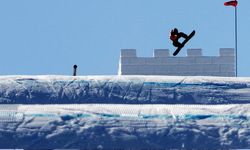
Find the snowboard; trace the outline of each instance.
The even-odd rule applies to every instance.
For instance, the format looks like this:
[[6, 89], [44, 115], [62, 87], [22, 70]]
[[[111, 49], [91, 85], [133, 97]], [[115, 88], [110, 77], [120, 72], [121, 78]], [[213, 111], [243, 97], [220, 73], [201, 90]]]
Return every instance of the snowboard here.
[[173, 54], [173, 56], [176, 56], [185, 45], [195, 34], [195, 30], [193, 30], [188, 36], [181, 44], [182, 44], [182, 46], [177, 48]]

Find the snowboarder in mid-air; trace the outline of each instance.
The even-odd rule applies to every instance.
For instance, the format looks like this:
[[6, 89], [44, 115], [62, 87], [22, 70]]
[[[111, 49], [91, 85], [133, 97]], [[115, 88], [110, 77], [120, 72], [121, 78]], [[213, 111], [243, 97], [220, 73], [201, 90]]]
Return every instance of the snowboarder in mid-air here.
[[179, 40], [181, 37], [185, 39], [188, 37], [185, 33], [181, 32], [178, 32], [178, 29], [176, 28], [175, 27], [172, 31], [171, 29], [170, 38], [173, 42], [173, 45], [176, 47], [182, 47], [182, 45], [179, 41]]
[[[176, 48], [177, 46], [177, 48], [173, 55], [176, 56], [179, 52], [192, 37], [194, 36], [195, 32], [194, 30], [190, 35], [188, 35], [182, 32], [179, 32], [178, 29], [174, 28], [172, 31], [171, 29], [170, 38], [173, 42], [173, 44]], [[179, 41], [180, 38], [184, 38], [184, 40], [181, 44]]]

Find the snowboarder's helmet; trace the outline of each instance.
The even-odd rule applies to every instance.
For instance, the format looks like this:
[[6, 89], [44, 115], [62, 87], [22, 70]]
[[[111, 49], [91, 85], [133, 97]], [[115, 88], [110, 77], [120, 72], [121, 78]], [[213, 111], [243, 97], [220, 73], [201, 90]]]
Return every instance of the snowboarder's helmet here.
[[176, 28], [174, 28], [174, 33], [178, 34], [176, 33], [178, 33], [178, 29]]

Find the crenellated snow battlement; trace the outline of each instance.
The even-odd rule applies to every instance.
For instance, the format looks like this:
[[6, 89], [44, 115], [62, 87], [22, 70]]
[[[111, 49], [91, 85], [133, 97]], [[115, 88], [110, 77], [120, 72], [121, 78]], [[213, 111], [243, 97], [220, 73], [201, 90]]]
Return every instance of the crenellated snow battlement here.
[[235, 77], [235, 52], [233, 48], [221, 48], [219, 51], [219, 56], [202, 56], [202, 49], [187, 49], [187, 57], [176, 57], [170, 56], [170, 51], [167, 49], [154, 49], [154, 57], [137, 57], [136, 49], [122, 49], [121, 52], [120, 57], [119, 70], [118, 74], [121, 75], [163, 75], [186, 76], [214, 76]]

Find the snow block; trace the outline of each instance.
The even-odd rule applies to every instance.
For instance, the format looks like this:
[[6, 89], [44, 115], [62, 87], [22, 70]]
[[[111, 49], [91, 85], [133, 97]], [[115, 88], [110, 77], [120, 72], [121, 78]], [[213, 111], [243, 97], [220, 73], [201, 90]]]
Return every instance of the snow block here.
[[187, 52], [187, 56], [192, 57], [202, 56], [202, 49], [188, 49]]
[[154, 57], [168, 57], [171, 55], [169, 53], [171, 52], [167, 49], [155, 49], [154, 52]]
[[[153, 58], [147, 58], [146, 61], [146, 65], [150, 66], [155, 65], [160, 65], [161, 63], [161, 59], [156, 58], [152, 57]], [[150, 73], [149, 71], [148, 73]]]
[[121, 57], [120, 62], [122, 65], [130, 65], [132, 61], [131, 57]]
[[208, 56], [203, 56], [199, 57], [195, 57], [196, 62], [194, 63], [201, 64], [211, 64], [212, 62], [212, 58], [214, 57]]
[[234, 66], [233, 66], [229, 64], [221, 64], [220, 67], [220, 72], [226, 72], [231, 73], [229, 72], [234, 72], [235, 69]]
[[196, 58], [194, 57], [184, 57], [180, 58], [176, 58], [179, 59], [179, 65], [195, 65], [196, 63]]
[[131, 57], [129, 58], [131, 63], [128, 65], [145, 65], [147, 61], [149, 58], [144, 58], [140, 57], [140, 58], [135, 57]]
[[150, 66], [144, 65], [142, 66], [138, 66], [138, 73], [142, 75], [148, 75], [150, 73], [154, 73], [154, 69], [155, 71], [154, 66]]
[[[231, 77], [234, 73], [236, 71], [231, 69], [235, 67], [235, 62], [234, 49], [230, 48], [221, 48], [220, 51], [220, 56], [202, 56], [202, 49], [187, 49], [187, 57], [173, 57], [169, 56], [169, 50], [163, 49], [158, 49], [154, 50], [154, 57], [136, 57], [136, 50], [121, 50], [122, 56], [121, 54], [120, 60], [121, 64], [119, 66], [119, 75], [164, 75], [187, 76], [226, 76]], [[125, 70], [129, 67], [121, 68], [125, 65], [134, 66], [139, 66], [134, 72], [130, 67], [128, 72]], [[221, 70], [219, 65], [228, 65], [231, 66], [226, 68], [221, 66]], [[141, 66], [148, 69], [137, 69]], [[161, 69], [164, 68], [164, 70]]]
[[213, 72], [216, 73], [217, 71], [219, 77], [220, 68], [220, 65], [218, 64], [205, 64], [204, 66], [203, 64], [204, 72], [211, 73], [209, 72]]
[[162, 59], [161, 61], [162, 65], [178, 65], [180, 60], [179, 58], [169, 57], [165, 59]]
[[136, 57], [136, 50], [134, 49], [122, 49], [121, 51], [121, 55], [119, 56], [124, 57]]
[[220, 51], [220, 56], [235, 56], [235, 52], [233, 48], [221, 48]]

